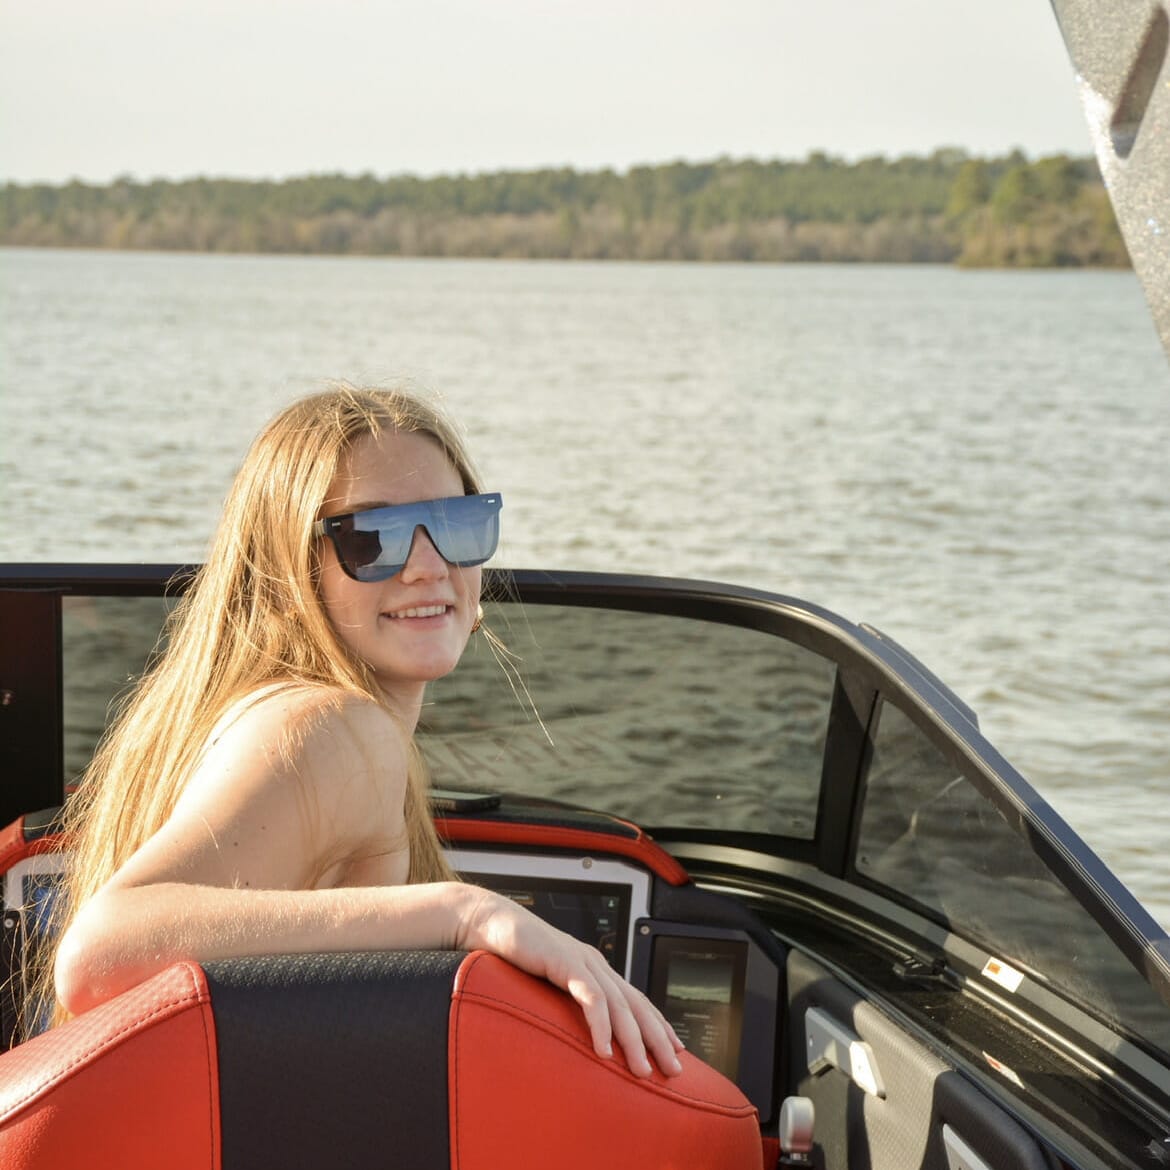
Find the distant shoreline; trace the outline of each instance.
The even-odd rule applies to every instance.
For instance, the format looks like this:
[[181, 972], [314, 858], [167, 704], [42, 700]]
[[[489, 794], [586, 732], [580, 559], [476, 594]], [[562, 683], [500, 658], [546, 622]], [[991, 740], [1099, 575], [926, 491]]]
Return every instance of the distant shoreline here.
[[124, 178], [109, 184], [0, 185], [0, 245], [182, 252], [476, 258], [750, 262], [938, 263], [972, 267], [1129, 267], [1128, 258], [1094, 160], [1060, 155], [1031, 162], [1020, 153], [983, 160], [956, 150], [941, 150], [925, 157], [873, 158], [850, 164], [815, 152], [802, 162], [728, 160], [631, 168], [628, 172], [548, 170], [430, 178], [320, 175], [269, 182], [217, 179], [139, 182]]
[[157, 247], [118, 247], [82, 244], [28, 244], [8, 243], [0, 239], [0, 251], [34, 253], [38, 252], [91, 253], [100, 255], [155, 256], [260, 259], [378, 260], [468, 262], [493, 263], [497, 261], [542, 264], [648, 265], [687, 266], [794, 266], [889, 267], [952, 268], [970, 271], [1069, 272], [1116, 272], [1133, 270], [1130, 264], [1026, 265], [990, 265], [960, 264], [953, 260], [902, 261], [887, 259], [863, 260], [730, 260], [610, 257], [606, 258], [505, 255], [495, 256], [473, 255], [410, 255], [378, 253], [235, 250], [200, 250]]

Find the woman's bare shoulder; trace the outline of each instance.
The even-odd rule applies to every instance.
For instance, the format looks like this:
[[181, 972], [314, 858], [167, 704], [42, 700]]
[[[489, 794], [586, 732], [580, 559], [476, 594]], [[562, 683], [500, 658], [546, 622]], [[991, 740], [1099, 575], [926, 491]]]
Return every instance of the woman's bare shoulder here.
[[393, 715], [370, 697], [327, 688], [289, 685], [248, 696], [233, 705], [232, 717], [219, 725], [179, 803], [192, 802], [234, 805], [285, 800], [290, 790], [316, 821], [322, 817], [346, 836], [368, 823], [372, 801], [377, 801], [383, 816], [402, 804], [409, 758], [408, 736]]
[[385, 850], [401, 836], [408, 760], [407, 742], [393, 716], [371, 699], [316, 687], [279, 687], [235, 703], [230, 719], [221, 720], [163, 829], [123, 869], [124, 884], [180, 880], [198, 884], [296, 888], [314, 884], [324, 869], [340, 860], [369, 853], [372, 841]]
[[368, 696], [321, 686], [284, 684], [266, 687], [234, 702], [209, 739], [208, 755], [220, 752], [262, 752], [272, 765], [304, 763], [315, 753], [365, 754], [371, 750], [386, 764], [386, 753], [405, 759], [409, 737], [404, 728], [387, 709]]

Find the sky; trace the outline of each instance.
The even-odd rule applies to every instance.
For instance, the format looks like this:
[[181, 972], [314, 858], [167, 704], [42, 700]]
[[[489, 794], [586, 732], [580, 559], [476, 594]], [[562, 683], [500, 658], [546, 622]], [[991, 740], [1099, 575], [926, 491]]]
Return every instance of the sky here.
[[583, 170], [725, 156], [799, 159], [816, 149], [847, 158], [928, 153], [939, 146], [959, 146], [975, 154], [1092, 154], [1067, 57], [1048, 0], [836, 0], [723, 0], [702, 5], [686, 0], [89, 0], [0, 0], [0, 182], [212, 177], [275, 178], [323, 172], [432, 175], [568, 165]]

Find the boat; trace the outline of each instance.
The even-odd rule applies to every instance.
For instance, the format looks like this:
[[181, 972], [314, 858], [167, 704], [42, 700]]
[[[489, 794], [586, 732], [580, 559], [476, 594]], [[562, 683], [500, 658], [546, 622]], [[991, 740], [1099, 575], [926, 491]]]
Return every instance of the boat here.
[[[1158, 1165], [1170, 1157], [1170, 940], [1129, 892], [981, 734], [975, 713], [887, 635], [796, 599], [696, 581], [494, 570], [487, 575], [488, 621], [516, 655], [535, 708], [519, 703], [491, 655], [473, 653], [436, 689], [419, 731], [438, 791], [436, 815], [456, 868], [591, 941], [668, 1013], [693, 1053], [739, 1090], [719, 1108], [748, 1110], [759, 1150], [779, 1150], [781, 1109], [789, 1097], [813, 1104], [810, 1165], [826, 1167], [1104, 1168]], [[191, 572], [179, 566], [7, 566], [0, 574], [4, 695], [5, 932], [10, 967], [34, 941], [37, 897], [64, 864], [51, 816], [21, 817], [20, 809], [59, 804], [61, 777], [83, 766], [114, 693], [147, 659], [169, 605]], [[208, 965], [209, 991], [186, 968], [157, 989], [165, 1004], [193, 995], [199, 1012], [229, 1004], [215, 1024], [223, 1147], [247, 1151], [235, 1164], [254, 1165], [262, 1149], [317, 1150], [321, 1100], [351, 1093], [367, 1058], [345, 1050], [359, 1030], [393, 1058], [404, 1026], [368, 1001], [398, 1002], [396, 955], [303, 958]], [[126, 1037], [128, 1008], [119, 1000], [0, 1057], [0, 1136], [51, 1105], [105, 1011], [114, 1037]], [[498, 1040], [483, 1079], [498, 1087], [501, 1048], [522, 1066], [503, 1079], [512, 1109], [480, 1107], [498, 1122], [486, 1141], [497, 1159], [450, 1165], [528, 1165], [497, 1126], [525, 1128], [548, 1102], [547, 1053], [530, 1066], [531, 1041]], [[508, 1022], [539, 1016], [578, 1061], [591, 1061], [582, 1025], [552, 991], [522, 978]], [[442, 1037], [456, 977], [448, 956], [431, 956], [442, 969], [434, 1035]], [[387, 1118], [360, 1095], [339, 1133], [364, 1133]], [[611, 1068], [602, 1071], [635, 1099], [674, 1092]], [[56, 1045], [40, 1080], [5, 1064]], [[280, 1085], [295, 1103], [259, 1110], [256, 1085]], [[102, 1078], [120, 1083], [117, 1042], [93, 1059]], [[173, 1057], [188, 1083], [210, 1057]], [[246, 1119], [231, 1121], [229, 1090], [248, 1097]], [[10, 994], [3, 1025], [10, 1036], [22, 1006]], [[430, 1128], [447, 1132], [446, 1110], [435, 1105]], [[437, 1039], [433, 1056], [447, 1068], [447, 1044]], [[628, 1143], [628, 1125], [599, 1126]], [[129, 1065], [159, 1091], [159, 1074]], [[158, 1018], [150, 998], [131, 1012]], [[396, 1074], [413, 1086], [417, 1061]], [[160, 1117], [185, 1106], [157, 1102]], [[343, 1138], [326, 1124], [330, 1149]], [[307, 1061], [301, 1082], [288, 1069]]]
[[[487, 621], [509, 647], [512, 678], [492, 655], [474, 650], [432, 693], [419, 732], [435, 785], [434, 814], [454, 867], [590, 942], [662, 1008], [689, 1045], [682, 1077], [641, 1079], [594, 1054], [578, 1012], [555, 990], [486, 955], [425, 952], [308, 955], [177, 965], [113, 1001], [0, 1055], [0, 1161], [10, 1167], [452, 1166], [816, 1167], [820, 1170], [1125, 1170], [1170, 1165], [1170, 936], [981, 732], [977, 714], [893, 638], [806, 601], [706, 581], [495, 568], [485, 573]], [[110, 702], [151, 657], [167, 610], [192, 577], [192, 566], [167, 565], [0, 565], [0, 865], [4, 899], [0, 1018], [5, 1047], [37, 1023], [20, 975], [43, 942], [43, 909], [68, 858], [54, 816], [101, 734]], [[1167, 124], [1167, 15], [1162, 5], [1130, 4], [1133, 35], [1088, 54], [1092, 4], [1066, 0], [1056, 6], [1093, 113], [1107, 97], [1102, 168], [1124, 194], [1118, 211], [1164, 335], [1165, 251], [1139, 212], [1168, 174], [1167, 139], [1142, 127]]]

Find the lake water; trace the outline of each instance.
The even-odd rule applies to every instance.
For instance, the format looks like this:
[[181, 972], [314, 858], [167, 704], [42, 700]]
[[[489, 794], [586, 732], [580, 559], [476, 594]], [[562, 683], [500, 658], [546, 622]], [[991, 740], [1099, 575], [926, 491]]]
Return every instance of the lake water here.
[[936, 267], [650, 265], [223, 256], [0, 250], [0, 561], [200, 559], [228, 482], [253, 432], [284, 402], [333, 378], [382, 382], [409, 378], [441, 393], [468, 431], [487, 484], [507, 499], [499, 565], [660, 573], [725, 580], [803, 597], [882, 628], [922, 659], [977, 710], [987, 734], [1167, 924], [1170, 918], [1170, 372], [1131, 274], [963, 272]]

